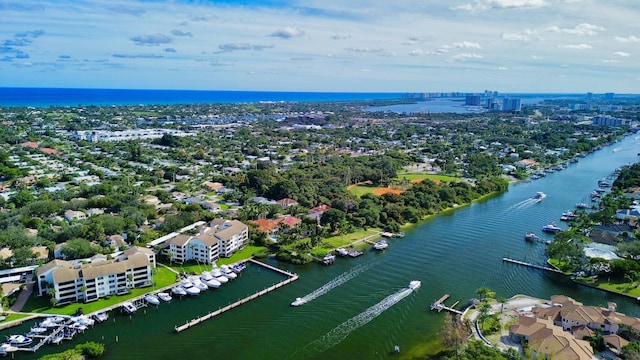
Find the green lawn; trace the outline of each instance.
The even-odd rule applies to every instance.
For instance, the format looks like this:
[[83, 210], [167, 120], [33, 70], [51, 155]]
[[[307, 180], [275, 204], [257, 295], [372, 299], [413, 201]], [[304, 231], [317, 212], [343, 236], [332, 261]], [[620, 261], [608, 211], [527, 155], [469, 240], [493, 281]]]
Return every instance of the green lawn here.
[[356, 185], [349, 189], [349, 193], [358, 197], [360, 197], [364, 195], [369, 193], [373, 193], [376, 189], [381, 189], [381, 187], [370, 186], [362, 185]]
[[611, 282], [604, 280], [598, 279], [594, 281], [589, 281], [589, 279], [580, 279], [579, 281], [589, 285], [613, 292], [629, 296], [636, 297], [634, 298], [640, 297], [640, 286], [637, 282], [632, 283], [618, 282]]
[[421, 180], [428, 179], [441, 181], [448, 182], [452, 182], [463, 181], [460, 178], [443, 175], [428, 174], [422, 173], [398, 173], [397, 178], [399, 180], [407, 180], [411, 181], [416, 180]]
[[362, 239], [368, 236], [374, 235], [380, 232], [382, 230], [377, 228], [374, 228], [366, 230], [361, 230], [348, 234], [342, 235], [338, 235], [330, 237], [323, 239], [322, 243], [332, 249], [341, 247], [346, 246], [354, 242]]
[[90, 313], [116, 304], [123, 301], [142, 295], [155, 289], [169, 285], [175, 282], [176, 278], [174, 273], [167, 269], [158, 266], [157, 271], [154, 277], [155, 285], [156, 286], [136, 289], [132, 289], [129, 294], [117, 296], [113, 296], [88, 303], [79, 303], [69, 304], [64, 306], [52, 308], [48, 296], [44, 296], [38, 297], [35, 291], [22, 309], [23, 312], [47, 313], [66, 315], [74, 315], [80, 307], [84, 313]]
[[0, 321], [0, 324], [8, 322], [17, 320], [31, 316], [32, 315], [26, 314], [22, 314], [10, 313], [5, 314], [7, 315], [2, 315], [6, 317], [5, 320]]

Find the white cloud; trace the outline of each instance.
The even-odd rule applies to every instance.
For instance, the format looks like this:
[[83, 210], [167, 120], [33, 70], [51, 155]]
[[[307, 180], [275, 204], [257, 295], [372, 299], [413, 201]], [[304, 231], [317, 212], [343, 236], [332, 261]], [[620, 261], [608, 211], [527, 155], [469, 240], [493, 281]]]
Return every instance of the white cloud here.
[[457, 60], [476, 59], [481, 59], [484, 57], [483, 56], [478, 54], [472, 53], [460, 53], [451, 57], [453, 58], [451, 59]]
[[424, 55], [424, 51], [421, 49], [415, 49], [410, 52], [411, 57], [412, 56], [419, 56]]
[[640, 38], [634, 36], [630, 36], [626, 37], [615, 36], [614, 39], [614, 40], [619, 42], [626, 43], [639, 42], [640, 40]]
[[162, 34], [153, 34], [151, 35], [141, 35], [132, 37], [129, 39], [135, 43], [135, 45], [144, 46], [156, 46], [162, 44], [167, 44], [172, 42], [172, 37]]
[[506, 67], [500, 66], [502, 67], [498, 67], [497, 70], [501, 71], [505, 71], [509, 69]]
[[547, 29], [548, 32], [562, 33], [567, 34], [583, 36], [594, 36], [601, 32], [606, 31], [605, 27], [590, 24], [586, 23], [582, 23], [572, 28], [561, 28], [557, 26], [552, 26]]
[[603, 63], [618, 63], [621, 61], [610, 59], [606, 59], [608, 60], [603, 60]]
[[528, 29], [523, 30], [525, 31], [514, 33], [502, 33], [501, 38], [506, 41], [514, 41], [529, 42], [534, 40], [539, 41], [543, 40], [535, 31]]
[[475, 4], [464, 4], [450, 8], [453, 10], [474, 11], [479, 11], [497, 9], [529, 9], [540, 8], [548, 5], [547, 1], [541, 0], [475, 0]]
[[457, 42], [452, 44], [452, 47], [455, 48], [469, 48], [482, 49], [482, 47], [477, 43], [467, 41], [463, 41], [461, 42]]
[[287, 39], [304, 36], [305, 32], [297, 27], [287, 27], [280, 29], [273, 32], [268, 36], [274, 37], [278, 37], [283, 39]]
[[591, 45], [582, 43], [583, 44], [574, 44], [562, 45], [558, 45], [559, 48], [574, 49], [581, 50], [585, 50], [592, 49], [592, 47]]
[[614, 52], [613, 54], [614, 56], [625, 57], [629, 57], [630, 55], [629, 53], [623, 52], [621, 51], [617, 51], [619, 52]]

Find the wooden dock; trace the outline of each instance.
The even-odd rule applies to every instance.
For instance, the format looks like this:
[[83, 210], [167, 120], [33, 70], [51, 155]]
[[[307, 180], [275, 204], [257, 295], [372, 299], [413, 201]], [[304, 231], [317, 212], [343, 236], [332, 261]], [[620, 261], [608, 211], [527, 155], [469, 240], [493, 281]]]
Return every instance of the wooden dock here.
[[290, 283], [297, 280], [300, 277], [297, 275], [261, 262], [252, 259], [247, 260], [259, 265], [288, 276], [288, 279], [271, 286], [254, 294], [239, 300], [226, 306], [195, 319], [188, 321], [184, 324], [179, 326], [174, 326], [174, 330], [178, 333], [190, 328], [214, 317], [248, 302], [256, 299]]
[[455, 314], [461, 315], [464, 313], [463, 312], [454, 308], [459, 302], [460, 301], [456, 301], [451, 307], [444, 305], [444, 301], [445, 301], [451, 296], [448, 294], [444, 294], [444, 295], [433, 303], [431, 304], [430, 309], [433, 310], [440, 312], [440, 311], [445, 310], [451, 312]]
[[565, 274], [563, 272], [557, 269], [534, 264], [526, 262], [508, 258], [504, 257], [506, 258], [503, 258], [503, 262], [507, 262], [516, 264], [532, 268], [548, 271], [557, 273], [561, 274]]

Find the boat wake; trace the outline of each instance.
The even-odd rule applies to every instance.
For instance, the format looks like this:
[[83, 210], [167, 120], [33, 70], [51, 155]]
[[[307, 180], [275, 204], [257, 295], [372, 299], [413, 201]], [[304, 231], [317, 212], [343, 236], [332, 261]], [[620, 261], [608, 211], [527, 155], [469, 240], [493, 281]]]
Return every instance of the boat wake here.
[[523, 209], [531, 206], [541, 201], [540, 199], [530, 198], [529, 198], [513, 205], [507, 210], [522, 209]]
[[319, 354], [342, 342], [350, 333], [366, 324], [375, 318], [395, 304], [413, 292], [410, 288], [405, 288], [387, 297], [378, 303], [365, 310], [365, 311], [349, 319], [315, 341], [301, 349], [302, 354], [295, 353], [293, 358], [306, 358], [306, 355]]
[[300, 298], [300, 304], [304, 304], [313, 300], [325, 294], [331, 290], [337, 287], [350, 280], [371, 266], [369, 265], [359, 265], [348, 271], [342, 274], [310, 293]]

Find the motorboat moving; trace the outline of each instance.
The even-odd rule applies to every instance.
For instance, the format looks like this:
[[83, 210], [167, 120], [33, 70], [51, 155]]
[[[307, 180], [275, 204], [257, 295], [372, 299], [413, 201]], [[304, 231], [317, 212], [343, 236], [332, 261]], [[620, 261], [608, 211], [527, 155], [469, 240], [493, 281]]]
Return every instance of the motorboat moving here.
[[417, 280], [413, 280], [409, 282], [408, 288], [411, 290], [415, 290], [421, 286], [421, 281]]
[[303, 298], [297, 297], [291, 304], [291, 306], [296, 306], [296, 307], [301, 305], [305, 303], [305, 300]]
[[547, 195], [543, 192], [538, 192], [534, 195], [533, 199], [540, 201], [544, 199]]

